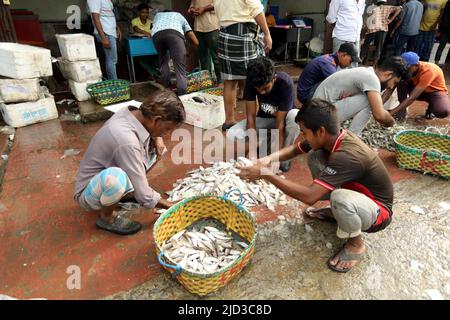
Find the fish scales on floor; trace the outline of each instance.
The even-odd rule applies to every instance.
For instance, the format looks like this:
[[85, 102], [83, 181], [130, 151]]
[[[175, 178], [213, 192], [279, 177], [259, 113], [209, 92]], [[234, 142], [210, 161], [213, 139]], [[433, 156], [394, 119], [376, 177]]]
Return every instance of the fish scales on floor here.
[[[210, 167], [204, 168], [202, 166], [198, 169], [188, 172], [189, 176], [176, 182], [173, 190], [168, 192], [169, 201], [176, 202], [186, 198], [202, 195], [209, 195], [222, 196], [231, 190], [235, 189], [239, 189], [243, 196], [243, 206], [248, 209], [260, 205], [264, 205], [274, 212], [276, 205], [287, 205], [287, 196], [273, 185], [263, 180], [252, 182], [244, 181], [235, 174], [240, 172], [235, 165], [247, 166], [252, 165], [251, 161], [240, 156], [237, 161], [215, 163]], [[240, 204], [240, 195], [237, 193], [231, 193], [228, 199]]]
[[229, 266], [238, 259], [248, 246], [247, 243], [235, 240], [225, 232], [221, 231], [216, 228], [208, 226], [204, 226], [197, 231], [194, 227], [193, 231], [183, 230], [177, 233], [168, 240], [162, 244], [162, 248], [166, 253], [168, 257], [185, 270], [195, 273], [210, 274], [217, 272]]

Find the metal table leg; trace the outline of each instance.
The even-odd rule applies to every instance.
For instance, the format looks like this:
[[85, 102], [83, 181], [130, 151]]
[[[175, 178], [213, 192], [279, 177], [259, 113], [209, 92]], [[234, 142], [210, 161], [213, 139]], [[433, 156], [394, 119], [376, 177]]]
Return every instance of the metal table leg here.
[[132, 75], [130, 65], [130, 57], [127, 53], [127, 64], [130, 80], [132, 83]]
[[133, 56], [130, 56], [131, 61], [132, 75], [132, 81], [133, 83], [136, 82], [135, 73], [134, 60]]

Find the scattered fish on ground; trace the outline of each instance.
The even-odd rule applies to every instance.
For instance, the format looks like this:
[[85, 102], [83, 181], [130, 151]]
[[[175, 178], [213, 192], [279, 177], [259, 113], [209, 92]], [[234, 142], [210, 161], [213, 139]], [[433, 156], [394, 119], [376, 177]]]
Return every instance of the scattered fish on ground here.
[[[252, 164], [250, 160], [241, 157], [236, 161], [215, 163], [210, 167], [204, 169], [201, 165], [199, 169], [188, 172], [189, 176], [183, 179], [180, 179], [173, 185], [174, 189], [166, 193], [171, 197], [167, 200], [174, 202], [194, 196], [205, 195], [223, 196], [228, 192], [234, 189], [239, 189], [243, 196], [243, 206], [247, 209], [260, 205], [264, 205], [274, 212], [276, 205], [287, 205], [287, 198], [284, 193], [273, 185], [263, 180], [252, 182], [242, 180], [237, 174], [239, 171], [235, 165], [247, 166]], [[240, 194], [236, 192], [229, 195], [229, 199], [240, 204]]]

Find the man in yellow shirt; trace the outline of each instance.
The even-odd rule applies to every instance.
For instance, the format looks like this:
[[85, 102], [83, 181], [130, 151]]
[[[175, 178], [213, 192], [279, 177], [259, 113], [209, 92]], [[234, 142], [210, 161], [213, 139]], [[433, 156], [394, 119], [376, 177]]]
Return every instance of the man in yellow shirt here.
[[149, 13], [149, 8], [147, 4], [143, 3], [141, 3], [138, 7], [138, 17], [132, 20], [131, 25], [132, 23], [132, 28], [135, 33], [146, 36], [151, 37], [151, 33], [152, 21], [150, 20]]
[[[132, 29], [134, 32], [136, 34], [147, 37], [151, 37], [152, 21], [149, 14], [149, 6], [145, 3], [141, 3], [138, 7], [138, 17], [134, 18], [131, 22]], [[159, 74], [158, 68], [159, 60], [157, 56], [142, 56], [137, 58], [139, 64], [151, 75], [152, 79]]]
[[423, 3], [424, 7], [424, 11], [420, 26], [420, 32], [417, 41], [418, 50], [417, 52], [420, 57], [420, 60], [425, 61], [429, 61], [431, 53], [434, 43], [436, 32], [437, 27], [444, 10], [447, 0], [424, 0]]

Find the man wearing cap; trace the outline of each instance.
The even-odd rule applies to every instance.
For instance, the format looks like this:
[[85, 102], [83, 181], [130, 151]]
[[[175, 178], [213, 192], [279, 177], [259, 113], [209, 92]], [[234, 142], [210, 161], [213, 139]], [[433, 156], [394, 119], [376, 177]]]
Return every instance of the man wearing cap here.
[[440, 67], [433, 63], [419, 61], [419, 56], [413, 52], [405, 52], [402, 56], [408, 67], [412, 76], [411, 80], [401, 82], [398, 86], [398, 94], [400, 105], [390, 112], [398, 119], [405, 119], [407, 107], [417, 100], [427, 102], [429, 105], [426, 114], [427, 118], [431, 118], [433, 115], [439, 118], [444, 118], [450, 115], [450, 104], [444, 74]]
[[321, 83], [315, 92], [313, 98], [319, 98], [330, 102], [336, 106], [338, 115], [341, 122], [352, 119], [349, 129], [352, 132], [359, 135], [365, 127], [372, 116], [380, 123], [385, 126], [393, 126], [395, 121], [389, 113], [385, 110], [383, 105], [389, 97], [388, 95], [382, 97], [381, 91], [385, 89], [391, 89], [386, 91], [391, 92], [396, 87], [400, 80], [408, 78], [408, 71], [402, 57], [390, 57], [375, 69], [371, 67], [364, 67], [354, 68], [337, 72], [326, 79]]
[[312, 60], [304, 69], [299, 79], [297, 92], [297, 96], [300, 102], [304, 104], [313, 97], [315, 91], [321, 82], [336, 72], [339, 68], [344, 69], [349, 67], [352, 62], [358, 63], [362, 62], [358, 56], [358, 52], [356, 46], [350, 43], [343, 43], [336, 53], [323, 55]]

